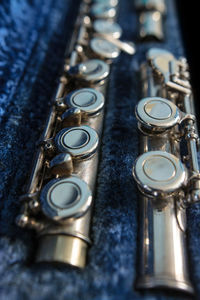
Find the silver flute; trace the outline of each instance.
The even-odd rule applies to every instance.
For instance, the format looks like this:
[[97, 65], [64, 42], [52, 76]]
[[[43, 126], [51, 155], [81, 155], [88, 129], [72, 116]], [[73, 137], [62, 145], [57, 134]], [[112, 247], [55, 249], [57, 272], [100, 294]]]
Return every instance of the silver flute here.
[[135, 163], [133, 169], [133, 175], [140, 192], [141, 221], [140, 244], [141, 254], [139, 272], [136, 285], [139, 289], [161, 288], [174, 289], [184, 292], [193, 293], [193, 287], [189, 278], [187, 249], [186, 244], [186, 210], [187, 206], [200, 200], [200, 176], [197, 155], [199, 140], [195, 115], [194, 102], [189, 77], [188, 65], [185, 58], [176, 59], [169, 51], [157, 48], [152, 48], [147, 53], [147, 60], [141, 67], [141, 77], [143, 97], [136, 106], [136, 115], [140, 137], [140, 154]]
[[50, 110], [42, 136], [38, 144], [38, 149], [26, 193], [21, 197], [22, 205], [22, 210], [16, 221], [19, 226], [31, 228], [36, 230], [38, 239], [38, 247], [36, 255], [36, 262], [51, 262], [66, 263], [81, 268], [85, 266], [88, 247], [91, 243], [90, 236], [90, 227], [95, 186], [99, 156], [99, 147], [103, 124], [106, 89], [112, 61], [120, 55], [120, 49], [132, 55], [135, 51], [133, 45], [120, 40], [122, 29], [115, 21], [117, 14], [117, 7], [118, 1], [107, 1], [103, 4], [96, 0], [82, 2], [70, 44], [66, 52], [65, 63], [60, 78], [58, 87], [52, 102], [52, 106]]

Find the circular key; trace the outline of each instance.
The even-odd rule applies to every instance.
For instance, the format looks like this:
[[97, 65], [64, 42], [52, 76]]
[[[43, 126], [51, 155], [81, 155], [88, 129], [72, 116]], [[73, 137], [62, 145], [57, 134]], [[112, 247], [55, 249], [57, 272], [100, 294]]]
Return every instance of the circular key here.
[[114, 38], [118, 39], [120, 38], [122, 34], [122, 30], [120, 26], [117, 23], [103, 20], [99, 19], [101, 20], [95, 20], [93, 23], [93, 27], [96, 32], [100, 34], [108, 34]]
[[118, 4], [118, 0], [93, 0], [93, 3], [97, 4], [106, 5], [112, 7], [116, 7]]
[[74, 107], [78, 108], [89, 116], [95, 115], [96, 114], [103, 108], [105, 100], [104, 99], [104, 95], [98, 91], [94, 89], [90, 88], [84, 88], [82, 89], [76, 90], [67, 95], [65, 99], [65, 103], [66, 103], [68, 107]]
[[80, 78], [88, 83], [94, 83], [94, 84], [106, 79], [108, 77], [110, 69], [108, 64], [101, 60], [97, 59], [92, 59], [79, 64], [78, 69], [78, 75]]
[[92, 200], [92, 196], [91, 191], [88, 185], [83, 180], [78, 177], [74, 175], [67, 178], [57, 179], [52, 180], [45, 185], [41, 192], [40, 197], [40, 201], [42, 210], [45, 215], [49, 218], [62, 223], [69, 218], [77, 218], [85, 214], [91, 205]]
[[177, 157], [170, 153], [162, 151], [150, 151], [141, 155], [136, 161], [135, 165], [133, 169], [133, 175], [141, 190], [145, 194], [151, 195], [153, 196], [171, 194], [175, 192], [181, 188], [186, 182], [187, 178], [187, 173], [186, 169], [182, 163]]
[[157, 131], [162, 131], [172, 127], [179, 123], [180, 123], [182, 117], [181, 112], [175, 104], [174, 104], [170, 101], [166, 99], [157, 97], [149, 97], [141, 100], [136, 107], [136, 116], [139, 122], [141, 122], [143, 126], [149, 129]]
[[99, 140], [98, 136], [95, 130], [88, 126], [77, 126], [79, 127], [75, 127], [65, 128], [58, 133], [55, 138], [55, 142], [57, 149], [61, 152], [66, 152], [72, 155], [73, 158], [78, 159], [82, 159], [87, 158], [92, 155], [96, 151], [98, 146]]
[[90, 13], [93, 18], [99, 18], [103, 19], [114, 18], [116, 15], [116, 9], [113, 7], [109, 5], [102, 3], [96, 3], [91, 6]]
[[105, 58], [109, 59], [113, 59], [118, 57], [120, 53], [120, 52], [119, 48], [110, 42], [102, 38], [94, 38], [90, 40], [90, 47], [93, 52], [101, 58], [105, 59]]

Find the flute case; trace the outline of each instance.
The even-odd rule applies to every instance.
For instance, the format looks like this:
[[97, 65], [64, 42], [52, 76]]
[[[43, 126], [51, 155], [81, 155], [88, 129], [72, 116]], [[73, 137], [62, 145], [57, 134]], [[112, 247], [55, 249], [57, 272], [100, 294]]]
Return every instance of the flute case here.
[[[132, 176], [132, 165], [138, 155], [137, 121], [134, 115], [134, 108], [140, 96], [140, 89], [138, 72], [141, 62], [145, 60], [145, 53], [149, 48], [158, 46], [170, 50], [177, 57], [185, 55], [185, 47], [182, 39], [180, 18], [174, 0], [167, 0], [167, 14], [165, 18], [165, 39], [161, 42], [137, 43], [137, 52], [134, 57], [121, 54], [114, 64], [109, 83], [100, 162], [93, 216], [91, 236], [93, 243], [88, 253], [86, 269], [81, 270], [67, 266], [47, 264], [33, 264], [33, 258], [36, 246], [36, 237], [34, 232], [17, 227], [15, 219], [20, 209], [19, 198], [28, 176], [33, 155], [45, 120], [50, 99], [56, 87], [56, 81], [63, 61], [66, 42], [70, 40], [71, 35], [80, 4], [79, 0], [42, 1], [38, 0], [13, 1], [1, 0], [0, 7], [0, 118], [1, 125], [0, 168], [1, 173], [0, 192], [0, 299], [18, 299], [121, 300], [164, 299], [162, 300], [188, 299], [188, 296], [166, 291], [149, 291], [142, 293], [136, 290], [134, 286], [137, 272], [138, 230], [139, 225], [138, 214], [138, 197]], [[188, 210], [187, 244], [189, 256], [190, 275], [197, 297], [200, 293], [200, 205], [196, 204]], [[122, 28], [124, 40], [137, 41], [137, 13], [131, 0], [120, 0], [118, 22]]]

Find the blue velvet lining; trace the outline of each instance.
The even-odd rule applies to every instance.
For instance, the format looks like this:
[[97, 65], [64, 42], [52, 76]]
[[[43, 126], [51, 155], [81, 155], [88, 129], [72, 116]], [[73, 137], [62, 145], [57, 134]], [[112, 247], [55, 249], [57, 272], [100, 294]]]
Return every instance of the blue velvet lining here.
[[[37, 265], [33, 263], [33, 256], [36, 246], [35, 232], [17, 228], [14, 220], [20, 209], [19, 197], [30, 172], [31, 162], [47, 113], [51, 97], [56, 86], [56, 82], [63, 60], [66, 43], [70, 38], [74, 22], [78, 9], [79, 1], [65, 0], [13, 0], [8, 1], [4, 0], [0, 4], [0, 106], [1, 128], [0, 164], [1, 178], [0, 187], [1, 191], [0, 212], [0, 293], [1, 299], [46, 299], [93, 300], [171, 299], [186, 299], [186, 296], [151, 292], [140, 293], [134, 289], [134, 282], [136, 275], [137, 260], [138, 222], [138, 204], [139, 200], [132, 176], [132, 165], [138, 154], [138, 147], [137, 124], [134, 115], [134, 107], [140, 96], [138, 72], [140, 63], [145, 59], [145, 52], [152, 46], [160, 46], [170, 50], [177, 56], [184, 55], [177, 15], [173, 0], [168, 0], [168, 12], [166, 22], [166, 39], [164, 44], [148, 43], [138, 45], [136, 55], [132, 57], [122, 53], [113, 66], [109, 84], [100, 161], [91, 235], [93, 242], [88, 254], [88, 266], [82, 271], [67, 266]], [[200, 206], [196, 205], [188, 210], [188, 245], [190, 256], [191, 277], [198, 293], [200, 289]], [[118, 20], [123, 29], [123, 39], [130, 40], [136, 40], [136, 15], [131, 0], [121, 0]]]

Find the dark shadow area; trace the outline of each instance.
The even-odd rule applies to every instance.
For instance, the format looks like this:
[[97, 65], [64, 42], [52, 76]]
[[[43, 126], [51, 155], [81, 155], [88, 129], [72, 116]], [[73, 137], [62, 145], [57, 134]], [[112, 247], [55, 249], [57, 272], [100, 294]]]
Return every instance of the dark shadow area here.
[[[199, 50], [198, 41], [199, 41], [198, 30], [199, 11], [197, 7], [194, 2], [182, 1], [176, 1], [177, 11], [179, 16], [182, 36], [185, 48], [187, 58], [190, 66], [191, 76], [191, 81], [193, 88], [195, 99], [199, 99], [200, 93], [200, 87], [198, 78], [199, 76], [199, 59], [198, 54]], [[196, 112], [199, 120], [200, 116], [200, 103], [196, 100], [195, 102], [196, 108]]]

